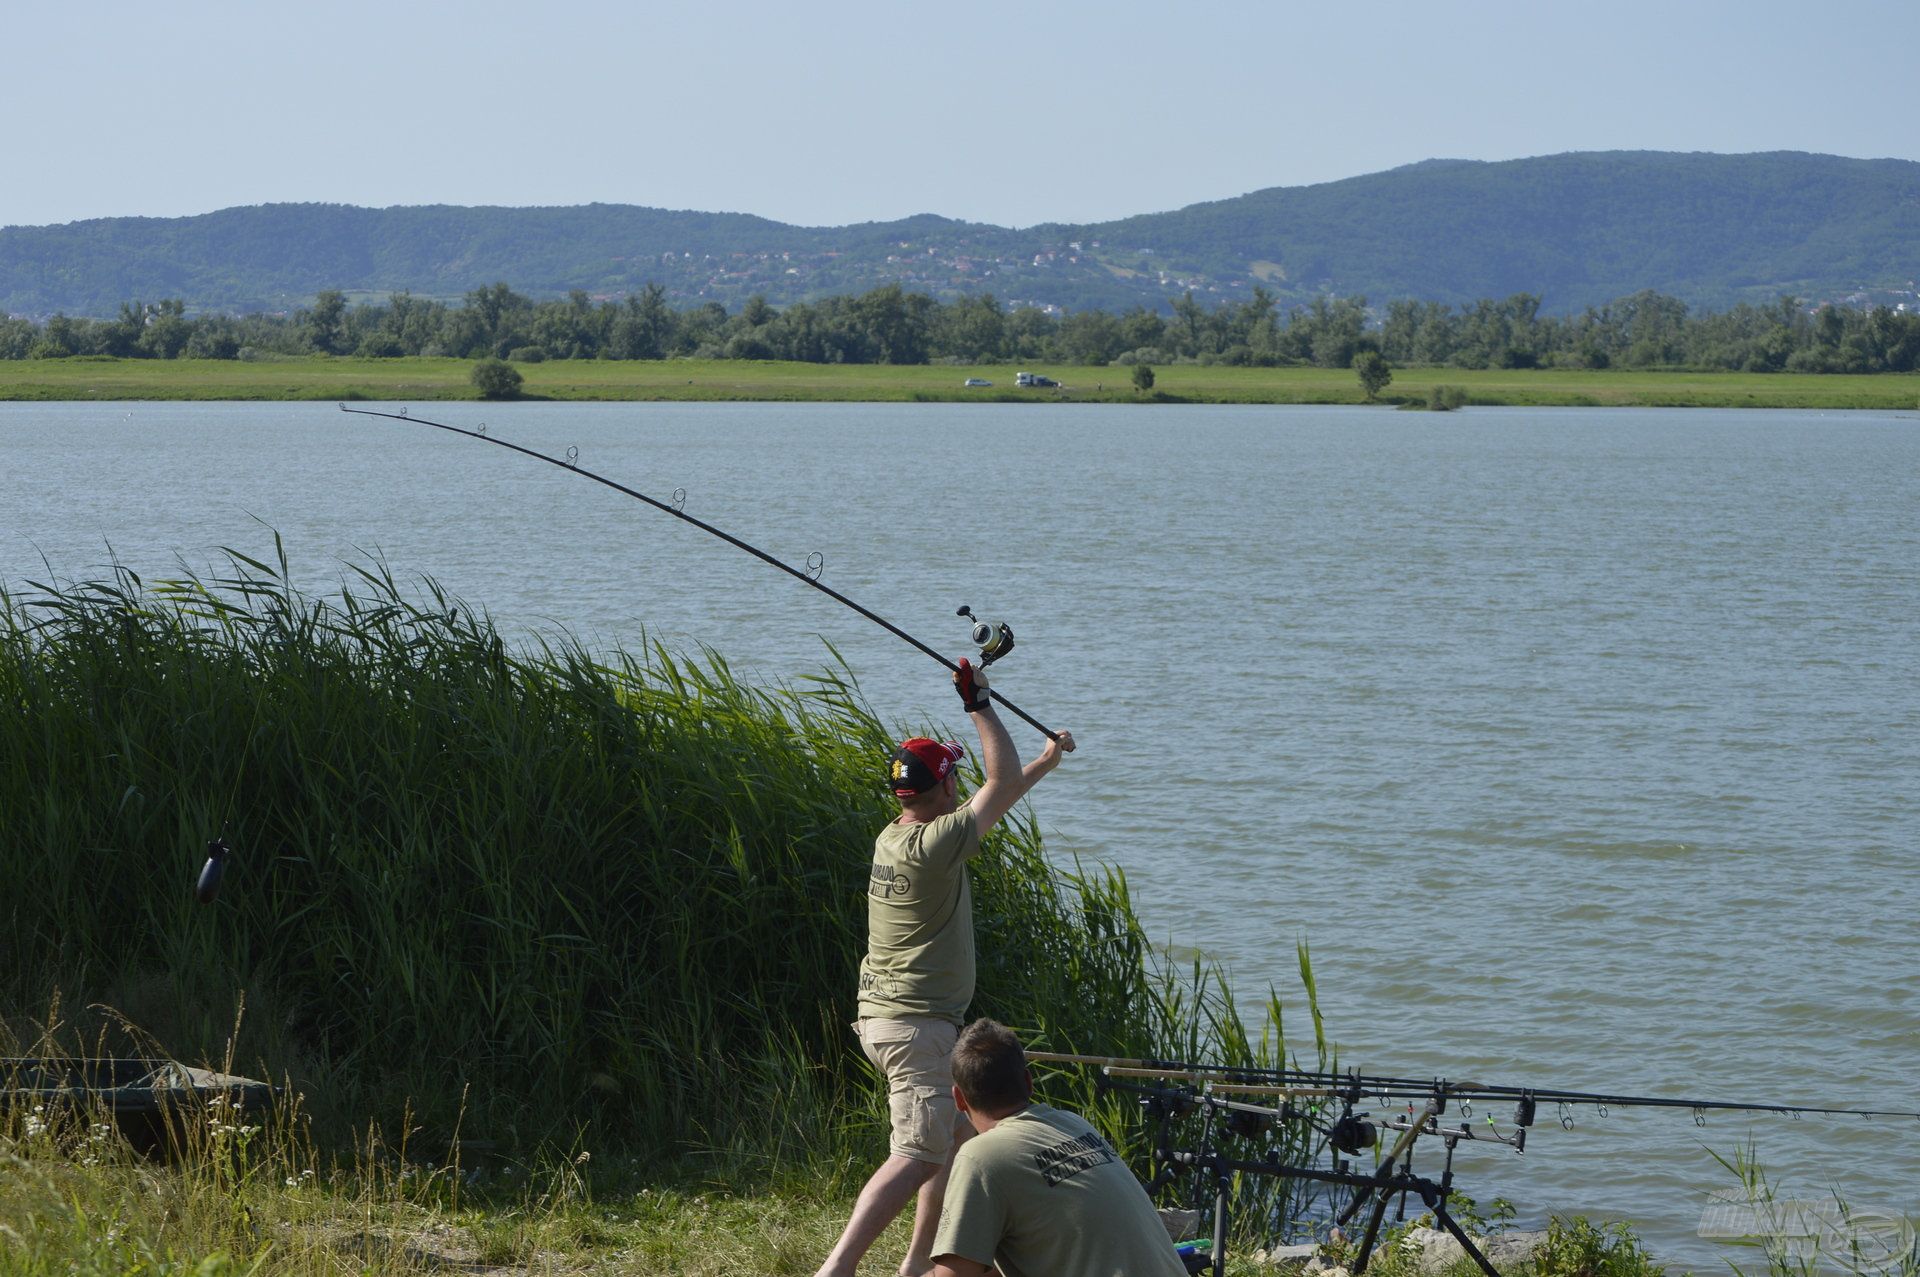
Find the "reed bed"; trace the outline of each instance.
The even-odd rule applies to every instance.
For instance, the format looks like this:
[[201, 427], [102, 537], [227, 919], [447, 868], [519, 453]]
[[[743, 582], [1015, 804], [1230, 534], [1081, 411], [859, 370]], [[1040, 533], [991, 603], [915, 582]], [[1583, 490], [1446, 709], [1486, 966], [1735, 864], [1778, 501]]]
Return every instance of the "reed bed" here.
[[[222, 1060], [302, 1094], [322, 1147], [349, 1148], [367, 1126], [405, 1135], [426, 1161], [611, 1146], [632, 1164], [845, 1186], [871, 1167], [884, 1110], [848, 1033], [872, 833], [895, 812], [877, 768], [895, 734], [865, 706], [846, 668], [832, 665], [799, 687], [748, 687], [716, 653], [592, 652], [563, 635], [510, 646], [487, 617], [426, 582], [404, 586], [383, 563], [356, 565], [338, 593], [316, 598], [294, 588], [277, 537], [273, 563], [230, 551], [217, 572], [147, 582], [125, 568], [88, 582], [48, 582], [0, 599], [0, 992], [12, 1040], [106, 1050], [131, 1022], [184, 1062]], [[1068, 1051], [1257, 1063], [1284, 1055], [1277, 1002], [1251, 1032], [1216, 970], [1165, 965], [1141, 928], [1118, 870], [1051, 864], [1030, 813], [996, 830], [974, 876], [981, 973], [975, 1010], [1019, 1027], [1033, 1045]], [[1042, 1079], [1050, 1098], [1087, 1110], [1138, 1153], [1137, 1112], [1073, 1069]], [[197, 905], [192, 889], [209, 840], [224, 833], [235, 849], [217, 901]], [[1250, 1185], [1276, 1216], [1286, 1203]], [[1324, 1061], [1316, 1013], [1310, 1056]]]

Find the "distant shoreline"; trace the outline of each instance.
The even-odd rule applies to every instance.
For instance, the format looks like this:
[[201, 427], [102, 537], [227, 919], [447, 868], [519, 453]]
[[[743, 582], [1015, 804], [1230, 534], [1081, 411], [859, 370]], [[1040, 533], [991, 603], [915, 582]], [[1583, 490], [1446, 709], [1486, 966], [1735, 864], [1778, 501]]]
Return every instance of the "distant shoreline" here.
[[[1352, 369], [1157, 365], [1153, 392], [1136, 393], [1128, 366], [832, 365], [755, 361], [677, 359], [661, 361], [576, 360], [518, 364], [526, 401], [664, 401], [1312, 404], [1358, 404], [1366, 402]], [[416, 358], [386, 359], [314, 356], [255, 361], [114, 359], [95, 357], [0, 362], [0, 401], [270, 401], [337, 400], [404, 402], [477, 400], [467, 360]], [[1614, 406], [1914, 410], [1920, 406], [1920, 374], [1853, 375], [1642, 370], [1492, 370], [1398, 368], [1377, 402], [1381, 407], [1424, 406], [1435, 384], [1464, 390], [1469, 406]], [[1026, 369], [1061, 381], [1058, 389], [1016, 388], [1015, 374]], [[965, 388], [968, 377], [990, 381], [992, 386]]]

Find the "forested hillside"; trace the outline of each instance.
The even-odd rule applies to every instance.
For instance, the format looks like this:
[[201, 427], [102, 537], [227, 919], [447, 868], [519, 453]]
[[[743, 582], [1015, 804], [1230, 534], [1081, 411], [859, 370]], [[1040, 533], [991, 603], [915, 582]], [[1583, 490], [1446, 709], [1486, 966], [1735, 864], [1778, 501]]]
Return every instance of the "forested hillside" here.
[[[854, 294], [892, 283], [944, 299], [990, 294], [1005, 305], [1119, 311], [1139, 305], [1164, 312], [1189, 291], [1209, 306], [1252, 299], [1256, 285], [1285, 303], [1324, 295], [1462, 303], [1525, 292], [1539, 297], [1546, 314], [1567, 314], [1645, 289], [1711, 309], [1779, 297], [1910, 304], [1920, 269], [1920, 163], [1781, 153], [1734, 156], [1623, 152], [1573, 154], [1497, 163], [1439, 160], [1323, 185], [1279, 189], [1096, 225], [1002, 228], [930, 216], [836, 228], [801, 228], [742, 214], [682, 212], [614, 205], [549, 208], [410, 207], [375, 210], [333, 205], [266, 205], [174, 219], [120, 218], [0, 230], [0, 309], [20, 316], [112, 316], [126, 299], [180, 298], [191, 313], [289, 311], [332, 289], [363, 300], [404, 292], [447, 301], [501, 280], [534, 299], [584, 292], [596, 300], [622, 297], [657, 282], [676, 307], [715, 301], [732, 308], [757, 295], [776, 305]], [[1178, 164], [1168, 164], [1168, 189], [1178, 190]]]
[[1920, 274], [1920, 163], [1894, 160], [1866, 161], [1796, 153], [1741, 154], [1587, 153], [1499, 163], [1438, 160], [1317, 187], [1277, 189], [1099, 227], [1109, 244], [1157, 239], [1178, 246], [1203, 270], [1228, 273], [1266, 255], [1279, 269], [1271, 273], [1284, 289], [1461, 303], [1524, 292], [1539, 296], [1557, 314], [1647, 289], [1713, 309], [1787, 295], [1834, 301], [1857, 292], [1910, 292]]

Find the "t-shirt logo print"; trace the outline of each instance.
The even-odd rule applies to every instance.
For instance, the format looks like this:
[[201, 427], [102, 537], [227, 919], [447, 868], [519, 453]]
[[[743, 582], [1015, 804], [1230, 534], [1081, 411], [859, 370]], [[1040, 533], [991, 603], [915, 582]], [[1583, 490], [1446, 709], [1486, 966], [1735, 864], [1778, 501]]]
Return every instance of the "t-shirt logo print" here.
[[869, 894], [885, 899], [908, 896], [912, 889], [912, 881], [906, 874], [897, 871], [894, 865], [876, 861], [871, 865]]
[[1111, 1147], [1096, 1133], [1090, 1132], [1083, 1136], [1056, 1144], [1034, 1155], [1034, 1160], [1048, 1187], [1052, 1187], [1084, 1171], [1117, 1161], [1117, 1157]]

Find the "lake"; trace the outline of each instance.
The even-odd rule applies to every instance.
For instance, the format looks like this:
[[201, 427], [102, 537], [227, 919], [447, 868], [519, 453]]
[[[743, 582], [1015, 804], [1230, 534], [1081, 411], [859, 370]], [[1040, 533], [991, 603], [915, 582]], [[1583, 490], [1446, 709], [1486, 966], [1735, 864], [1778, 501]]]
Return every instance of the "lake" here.
[[[1920, 422], [1914, 414], [1558, 409], [1415, 414], [1363, 408], [894, 405], [435, 404], [417, 413], [547, 449], [662, 499], [684, 487], [687, 510], [796, 564], [821, 553], [826, 582], [946, 652], [966, 651], [959, 604], [1014, 625], [1019, 648], [994, 670], [995, 688], [1082, 746], [1033, 796], [1052, 851], [1121, 865], [1155, 937], [1221, 958], [1249, 1004], [1273, 986], [1307, 1035], [1294, 947], [1307, 942], [1340, 1060], [1379, 1072], [1565, 1088], [1804, 1104], [1919, 1108], [1920, 979], [1913, 956], [1920, 842]], [[278, 529], [304, 588], [324, 592], [367, 553], [486, 607], [512, 632], [562, 625], [592, 644], [710, 646], [760, 680], [801, 679], [839, 651], [884, 719], [965, 726], [942, 669], [873, 625], [701, 532], [555, 468], [441, 432], [306, 404], [0, 404], [0, 580], [86, 576], [111, 553], [145, 574], [215, 563], [220, 545], [268, 558]], [[1546, 1112], [1524, 1158], [1490, 1145], [1461, 1147], [1458, 1186], [1482, 1201], [1502, 1193], [1532, 1219], [1550, 1210], [1634, 1219], [1656, 1254], [1708, 1268], [1724, 1253], [1695, 1233], [1709, 1194], [1734, 1182], [1711, 1158], [1751, 1142], [1785, 1195], [1819, 1199], [1836, 1186], [1860, 1209], [1913, 1212], [1920, 1173], [1913, 1126], [1616, 1110], [1563, 1129]]]

